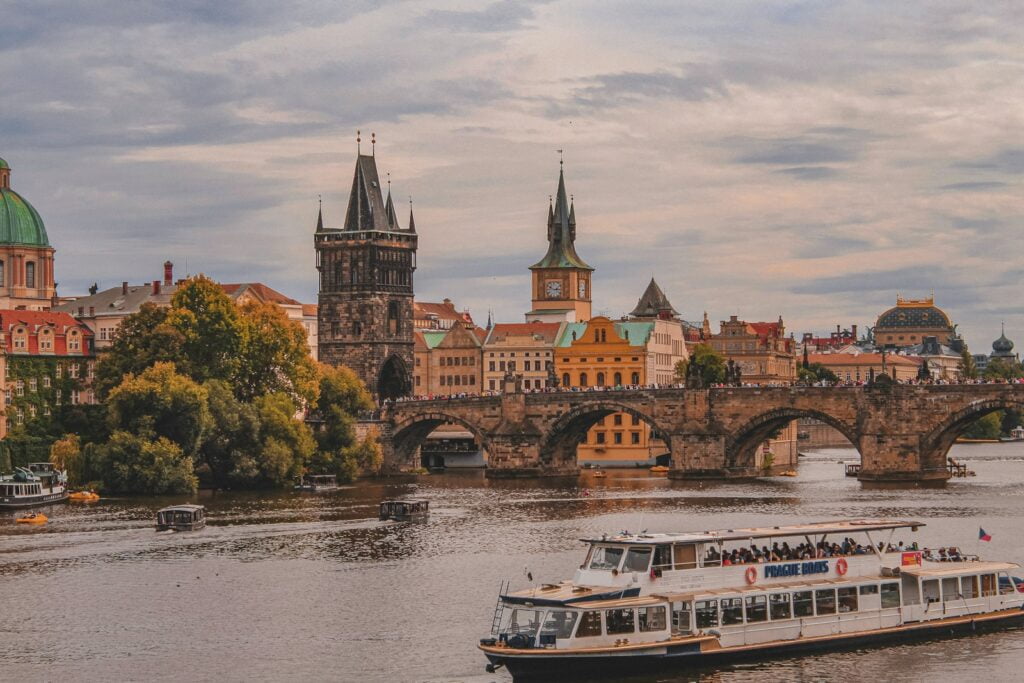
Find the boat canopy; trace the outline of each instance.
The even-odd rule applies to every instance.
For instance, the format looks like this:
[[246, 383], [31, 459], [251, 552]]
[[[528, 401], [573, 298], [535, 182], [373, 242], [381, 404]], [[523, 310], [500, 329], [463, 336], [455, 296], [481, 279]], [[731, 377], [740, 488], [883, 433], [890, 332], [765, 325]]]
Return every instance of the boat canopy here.
[[192, 513], [196, 511], [205, 510], [205, 507], [201, 505], [191, 504], [182, 504], [180, 505], [169, 506], [159, 510], [158, 513], [161, 513], [173, 511], [183, 511]]
[[569, 581], [558, 584], [545, 584], [540, 587], [532, 588], [501, 595], [500, 598], [506, 602], [514, 604], [530, 604], [536, 606], [565, 606], [577, 603], [596, 601], [616, 600], [637, 595], [640, 589], [634, 587], [621, 587], [611, 588], [607, 586], [588, 586], [575, 584]]
[[906, 528], [916, 529], [925, 525], [919, 521], [875, 519], [867, 520], [842, 520], [783, 526], [714, 530], [665, 534], [633, 534], [626, 532], [614, 535], [606, 535], [599, 538], [581, 538], [581, 542], [598, 543], [650, 544], [679, 542], [704, 543], [719, 543], [727, 541], [748, 540], [764, 538], [775, 538], [860, 533], [883, 530], [892, 530]]
[[925, 578], [937, 578], [947, 576], [955, 576], [963, 574], [978, 574], [1019, 569], [1020, 565], [1014, 563], [979, 561], [975, 562], [950, 562], [947, 566], [937, 567], [901, 567], [901, 574]]

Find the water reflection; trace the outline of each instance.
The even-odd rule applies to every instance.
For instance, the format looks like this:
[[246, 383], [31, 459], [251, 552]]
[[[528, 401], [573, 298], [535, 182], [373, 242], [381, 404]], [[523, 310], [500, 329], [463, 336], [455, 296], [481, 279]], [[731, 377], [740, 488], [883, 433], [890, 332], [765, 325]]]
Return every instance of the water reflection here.
[[[490, 680], [507, 676], [487, 676], [474, 643], [487, 631], [498, 585], [506, 577], [523, 586], [527, 568], [538, 582], [568, 578], [584, 552], [577, 539], [623, 529], [665, 531], [759, 525], [850, 517], [911, 517], [927, 523], [917, 538], [926, 545], [955, 545], [976, 553], [978, 525], [994, 535], [993, 543], [980, 548], [985, 554], [1020, 562], [1024, 551], [1016, 536], [1024, 517], [1024, 444], [956, 448], [954, 456], [979, 474], [942, 489], [871, 489], [844, 475], [840, 460], [855, 461], [856, 452], [835, 448], [803, 457], [798, 476], [749, 482], [680, 482], [641, 470], [613, 471], [603, 480], [585, 474], [577, 480], [485, 480], [478, 471], [374, 482], [321, 495], [291, 493], [204, 493], [197, 500], [208, 507], [209, 525], [199, 533], [161, 534], [151, 529], [156, 510], [181, 499], [105, 499], [93, 505], [62, 505], [46, 510], [52, 521], [43, 528], [20, 529], [11, 513], [0, 513], [0, 574], [4, 579], [7, 622], [0, 628], [4, 677], [16, 680], [99, 677], [103, 679], [216, 678], [383, 680]], [[834, 678], [842, 672], [864, 677], [944, 680], [971, 672], [980, 660], [995, 679], [1014, 677], [1024, 656], [1018, 631], [969, 638], [826, 654], [650, 678], [642, 680], [763, 681]], [[378, 501], [406, 495], [430, 499], [431, 517], [420, 525], [376, 520]]]

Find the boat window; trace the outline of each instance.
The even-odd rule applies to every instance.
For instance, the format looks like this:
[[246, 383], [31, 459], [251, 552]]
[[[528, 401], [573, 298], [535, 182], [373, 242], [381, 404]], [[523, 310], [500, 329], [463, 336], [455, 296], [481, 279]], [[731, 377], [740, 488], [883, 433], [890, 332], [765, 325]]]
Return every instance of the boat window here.
[[625, 561], [623, 565], [623, 572], [647, 572], [651, 561], [652, 549], [649, 547], [630, 547], [627, 552]]
[[996, 595], [996, 588], [995, 575], [991, 574], [986, 574], [981, 576], [982, 596], [986, 597]]
[[814, 615], [813, 602], [813, 596], [811, 591], [799, 591], [793, 593], [793, 611], [795, 617], [808, 617]]
[[638, 623], [640, 632], [661, 631], [665, 630], [666, 626], [666, 608], [662, 606], [656, 606], [654, 607], [638, 608]]
[[835, 589], [820, 589], [815, 591], [815, 595], [816, 615], [836, 614], [836, 594]]
[[[696, 559], [696, 546], [693, 544], [678, 544], [674, 546], [675, 569], [691, 569], [696, 568], [697, 564]], [[705, 561], [706, 566], [709, 563]]]
[[630, 608], [622, 609], [610, 609], [605, 611], [606, 631], [607, 635], [634, 633], [635, 629], [634, 609]]
[[601, 629], [601, 615], [600, 611], [585, 611], [582, 614], [576, 636], [577, 638], [586, 637], [600, 636], [602, 632]]
[[664, 570], [672, 570], [672, 547], [669, 545], [660, 545], [655, 546], [653, 568]]
[[896, 608], [900, 606], [900, 589], [898, 583], [883, 583], [881, 587], [881, 606], [883, 609], [890, 608]]
[[576, 611], [554, 610], [550, 610], [546, 617], [541, 630], [541, 635], [553, 635], [559, 639], [565, 639], [570, 637], [573, 631], [578, 615]]
[[673, 604], [672, 621], [672, 628], [674, 633], [682, 633], [690, 631], [690, 602], [681, 602]]
[[998, 579], [999, 589], [1001, 594], [1016, 593], [1014, 585], [1007, 574], [1003, 572], [999, 572]]
[[698, 601], [695, 603], [696, 623], [697, 628], [718, 627], [718, 604], [717, 600], [707, 600], [705, 601]]
[[947, 577], [942, 580], [942, 599], [945, 601], [951, 601], [959, 598], [959, 581], [958, 577]]
[[862, 596], [870, 595], [874, 595], [878, 594], [878, 588], [877, 584], [859, 585], [859, 594]]
[[755, 596], [750, 596], [746, 598], [746, 619], [748, 623], [763, 622], [767, 620], [767, 597], [763, 595], [757, 595]]
[[966, 576], [961, 578], [961, 592], [964, 598], [975, 598], [979, 596], [978, 577], [976, 576]]
[[702, 565], [705, 566], [721, 566], [722, 560], [722, 555], [719, 548], [718, 548], [713, 544], [708, 544], [707, 549], [704, 555]]
[[938, 579], [922, 580], [922, 596], [926, 603], [937, 602], [940, 600], [939, 585]]
[[791, 618], [791, 611], [790, 594], [786, 593], [780, 593], [778, 594], [773, 594], [769, 596], [770, 610], [771, 620], [783, 620]]
[[844, 587], [837, 590], [838, 606], [840, 613], [854, 612], [858, 610], [858, 595], [856, 587]]
[[608, 570], [617, 569], [622, 558], [623, 552], [623, 548], [619, 547], [597, 546], [593, 548], [589, 569], [604, 570]]
[[721, 623], [723, 626], [743, 623], [742, 598], [727, 598], [721, 600]]
[[524, 633], [530, 636], [531, 638], [535, 636], [539, 627], [542, 614], [541, 610], [516, 609], [512, 611], [508, 632], [511, 633]]

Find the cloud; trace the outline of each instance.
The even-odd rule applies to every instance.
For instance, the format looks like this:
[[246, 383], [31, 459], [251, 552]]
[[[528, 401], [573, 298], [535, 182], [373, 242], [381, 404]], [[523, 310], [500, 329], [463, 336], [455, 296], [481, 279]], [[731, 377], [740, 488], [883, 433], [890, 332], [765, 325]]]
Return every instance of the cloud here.
[[968, 181], [966, 182], [953, 183], [941, 186], [940, 189], [945, 190], [974, 192], [972, 191], [985, 191], [1007, 187], [1007, 183], [996, 181]]
[[776, 170], [775, 172], [788, 175], [799, 180], [820, 180], [832, 178], [840, 174], [837, 170], [826, 166], [799, 166], [786, 168]]
[[534, 12], [530, 5], [535, 3], [523, 2], [516, 0], [503, 0], [487, 5], [484, 9], [475, 11], [457, 10], [430, 10], [424, 16], [424, 24], [434, 26], [450, 31], [481, 32], [501, 32], [517, 30], [523, 28], [529, 20], [534, 19]]

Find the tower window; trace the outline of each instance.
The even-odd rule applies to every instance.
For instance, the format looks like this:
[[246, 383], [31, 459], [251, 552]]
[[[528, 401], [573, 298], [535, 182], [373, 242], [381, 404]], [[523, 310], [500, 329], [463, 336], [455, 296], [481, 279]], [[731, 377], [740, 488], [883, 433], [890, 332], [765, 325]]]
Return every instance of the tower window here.
[[401, 332], [399, 305], [395, 300], [388, 303], [387, 325], [388, 333], [392, 336], [396, 336]]
[[32, 288], [36, 287], [36, 282], [35, 263], [30, 261], [26, 263], [25, 269], [26, 281], [26, 287]]

